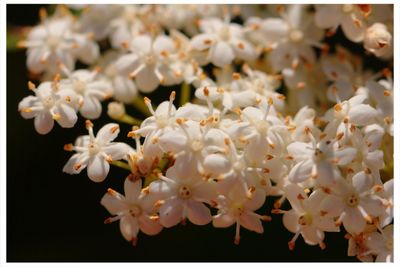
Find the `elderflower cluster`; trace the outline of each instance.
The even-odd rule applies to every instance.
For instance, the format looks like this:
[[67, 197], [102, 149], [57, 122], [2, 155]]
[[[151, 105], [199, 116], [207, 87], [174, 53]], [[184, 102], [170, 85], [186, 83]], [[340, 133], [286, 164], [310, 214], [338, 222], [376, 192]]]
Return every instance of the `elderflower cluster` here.
[[[233, 242], [238, 245], [241, 241], [241, 228], [262, 234], [270, 219], [279, 220], [294, 235], [287, 243], [291, 251], [301, 235], [306, 244], [330, 248], [324, 241], [325, 232], [346, 232], [349, 256], [356, 256], [362, 261], [393, 261], [393, 80], [392, 76], [393, 36], [393, 7], [389, 5], [291, 5], [83, 5], [58, 6], [54, 14], [48, 15], [43, 8], [40, 13], [41, 23], [32, 29], [20, 46], [27, 48], [27, 69], [41, 79], [37, 86], [31, 81], [28, 86], [32, 93], [19, 103], [18, 110], [25, 119], [33, 118], [36, 131], [41, 134], [50, 133], [56, 121], [63, 128], [75, 127], [79, 114], [86, 119], [87, 135], [81, 136], [63, 148], [74, 153], [62, 170], [70, 174], [78, 174], [85, 170], [92, 181], [101, 182], [107, 178], [111, 166], [127, 168], [123, 194], [109, 188], [100, 202], [112, 215], [105, 223], [118, 221], [124, 238], [136, 245], [139, 234], [156, 235], [162, 230], [188, 221], [196, 225], [212, 224], [216, 228], [234, 227]], [[106, 102], [110, 100], [107, 113], [114, 122], [103, 125], [95, 134], [93, 121], [99, 118]], [[330, 45], [330, 39], [341, 31], [347, 42], [362, 50], [361, 56], [340, 44]], [[169, 100], [153, 104], [150, 98], [141, 95], [169, 89]], [[123, 142], [114, 142], [120, 132], [119, 123], [130, 124], [132, 128]], [[366, 56], [384, 63], [384, 69], [372, 69], [363, 61]], [[147, 116], [142, 122], [129, 110], [130, 104]], [[263, 209], [264, 203], [274, 200], [274, 209]], [[87, 68], [74, 69], [77, 62], [86, 64]]]

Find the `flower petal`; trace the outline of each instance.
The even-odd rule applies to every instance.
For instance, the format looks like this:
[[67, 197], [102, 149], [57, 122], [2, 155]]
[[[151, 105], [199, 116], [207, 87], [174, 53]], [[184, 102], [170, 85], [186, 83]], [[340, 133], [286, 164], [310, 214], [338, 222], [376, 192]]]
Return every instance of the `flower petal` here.
[[54, 125], [54, 121], [51, 115], [48, 111], [44, 111], [37, 113], [37, 114], [34, 120], [34, 124], [36, 131], [40, 134], [44, 134], [42, 135], [49, 133], [52, 129]]
[[350, 208], [346, 210], [346, 213], [343, 219], [343, 225], [348, 232], [352, 234], [356, 234], [360, 233], [365, 230], [364, 229], [366, 225], [366, 221], [361, 214], [357, 209], [358, 208]]
[[92, 181], [96, 182], [100, 182], [104, 181], [104, 180], [108, 174], [109, 170], [110, 167], [108, 162], [104, 160], [101, 156], [97, 155], [92, 157], [91, 157], [88, 164], [87, 171], [88, 176]]
[[311, 176], [312, 169], [314, 165], [313, 161], [311, 159], [307, 159], [309, 160], [302, 161], [296, 164], [291, 170], [288, 177], [290, 182], [297, 183], [302, 182], [310, 178]]
[[212, 49], [211, 60], [213, 64], [219, 67], [223, 67], [231, 63], [235, 57], [232, 49], [229, 44], [223, 41], [219, 41]]
[[204, 225], [209, 223], [212, 219], [211, 213], [209, 209], [202, 203], [197, 201], [192, 200], [188, 200], [186, 203], [186, 210], [188, 219], [194, 224], [199, 225]]
[[263, 233], [264, 231], [261, 220], [252, 212], [245, 212], [239, 217], [239, 221], [240, 225], [249, 230], [259, 233]]
[[134, 238], [136, 238], [139, 231], [139, 226], [137, 221], [138, 220], [129, 215], [126, 215], [122, 217], [120, 221], [120, 230], [123, 236], [126, 240], [130, 241]]
[[147, 216], [140, 216], [138, 220], [139, 220], [139, 222], [140, 230], [144, 233], [148, 235], [155, 235], [159, 233], [162, 229], [163, 228], [161, 224], [157, 221], [155, 221], [151, 219]]
[[236, 222], [235, 218], [228, 214], [223, 214], [219, 213], [213, 217], [213, 226], [217, 228], [225, 228], [230, 226]]
[[182, 200], [178, 199], [168, 199], [164, 203], [159, 210], [160, 216], [160, 222], [163, 226], [168, 228], [173, 226], [181, 222], [183, 213], [183, 204]]

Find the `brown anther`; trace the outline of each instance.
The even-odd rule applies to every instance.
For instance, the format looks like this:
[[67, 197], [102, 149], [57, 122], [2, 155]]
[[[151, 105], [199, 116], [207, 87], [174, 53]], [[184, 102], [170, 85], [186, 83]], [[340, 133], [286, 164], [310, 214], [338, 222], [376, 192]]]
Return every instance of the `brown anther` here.
[[241, 79], [241, 77], [240, 73], [235, 72], [235, 73], [232, 74], [232, 78], [233, 80], [237, 80]]
[[215, 208], [219, 205], [218, 204], [216, 201], [212, 200], [210, 202], [211, 207]]
[[273, 105], [273, 101], [272, 97], [268, 97], [267, 100], [268, 105]]
[[[338, 74], [334, 71], [331, 72], [332, 77], [336, 79], [338, 76]], [[337, 89], [336, 90], [338, 89], [335, 87], [334, 86], [333, 90]]]
[[389, 68], [385, 68], [380, 72], [382, 72], [382, 76], [383, 74], [386, 78], [387, 77], [391, 76], [392, 73], [390, 69]]
[[48, 14], [46, 8], [42, 7], [43, 8], [40, 8], [39, 12], [39, 16], [40, 20], [45, 20], [47, 18]]
[[326, 211], [321, 210], [320, 212], [320, 216], [324, 216], [329, 213]]
[[110, 217], [104, 220], [104, 224], [109, 224], [113, 222], [112, 217]]
[[176, 121], [176, 123], [180, 125], [183, 124], [183, 119], [181, 118], [177, 118]]
[[305, 134], [311, 134], [312, 133], [310, 128], [307, 126], [305, 126], [304, 129]]
[[142, 188], [141, 191], [143, 194], [149, 194], [150, 193], [149, 186]]
[[374, 192], [379, 192], [383, 190], [383, 186], [381, 185], [374, 185], [373, 188]]
[[331, 189], [327, 187], [322, 187], [323, 192], [325, 192], [327, 194], [331, 194]]
[[351, 124], [350, 128], [350, 132], [354, 133], [356, 129], [356, 126], [353, 124]]
[[293, 156], [289, 155], [288, 155], [284, 158], [288, 160], [293, 160], [294, 159]]
[[159, 200], [155, 202], [154, 207], [157, 208], [161, 207], [165, 202], [164, 200]]
[[296, 199], [303, 200], [305, 199], [302, 194], [298, 194], [297, 197], [298, 198]]
[[107, 193], [111, 195], [111, 196], [115, 196], [114, 197], [118, 195], [118, 193], [114, 190], [110, 188], [108, 188], [107, 191]]
[[291, 241], [290, 242], [289, 240], [288, 245], [289, 250], [293, 251], [295, 247], [295, 242]]
[[248, 192], [252, 194], [253, 193], [255, 192], [256, 188], [254, 186], [250, 186], [248, 190]]
[[350, 167], [347, 168], [347, 173], [349, 174], [354, 173], [354, 169], [353, 169]]
[[131, 244], [132, 246], [136, 246], [137, 244], [137, 238], [135, 237], [134, 236], [131, 240]]
[[93, 124], [90, 120], [86, 120], [85, 123], [85, 125], [86, 129], [93, 128]]
[[276, 97], [281, 100], [285, 100], [286, 98], [286, 96], [282, 94], [280, 94]]
[[144, 99], [144, 103], [146, 104], [150, 104], [151, 102], [151, 100], [147, 97], [142, 98]]
[[129, 133], [128, 131], [127, 137], [131, 138], [135, 138], [136, 137], [136, 133], [134, 131], [130, 131]]
[[348, 240], [352, 238], [352, 235], [348, 233], [347, 232], [344, 236], [344, 238]]
[[340, 226], [342, 222], [338, 219], [337, 220], [336, 219], [334, 223], [335, 225], [335, 226], [339, 227]]
[[206, 39], [202, 42], [206, 45], [211, 45], [212, 44], [212, 40], [210, 39]]
[[321, 133], [319, 137], [321, 141], [323, 139], [328, 135], [326, 133]]
[[260, 181], [260, 185], [263, 186], [267, 186], [267, 184], [268, 184], [266, 179], [261, 179]]
[[110, 129], [110, 130], [113, 135], [118, 129], [119, 131], [119, 126], [118, 125], [113, 127]]
[[391, 96], [391, 91], [387, 90], [384, 90], [383, 95], [387, 97], [390, 96]]
[[28, 81], [28, 84], [27, 82], [29, 90], [33, 90], [37, 88], [36, 87], [35, 84], [30, 81]]
[[169, 55], [167, 51], [165, 50], [164, 50], [160, 52], [160, 55], [164, 57], [168, 57]]
[[270, 216], [264, 215], [262, 217], [261, 215], [261, 220], [265, 221], [266, 222], [272, 221], [272, 218]]
[[366, 174], [371, 174], [372, 173], [371, 169], [367, 168], [365, 168], [364, 171]]
[[124, 41], [121, 43], [121, 45], [124, 49], [128, 49], [129, 47], [129, 46], [128, 42]]
[[320, 242], [319, 245], [321, 249], [322, 250], [326, 249], [326, 244], [324, 242]]
[[305, 82], [299, 82], [296, 84], [296, 88], [299, 89], [304, 89], [305, 87]]
[[371, 4], [357, 4], [357, 6], [358, 6], [360, 10], [363, 14], [364, 17], [368, 17], [371, 13], [372, 12], [372, 8]]
[[338, 112], [342, 110], [342, 105], [338, 103], [338, 104], [335, 105], [334, 108], [335, 111]]
[[385, 123], [386, 124], [390, 124], [392, 122], [392, 118], [388, 116], [383, 119]]
[[364, 217], [364, 218], [367, 222], [368, 224], [372, 224], [373, 222], [373, 221], [370, 215], [366, 214]]
[[152, 144], [157, 144], [159, 140], [158, 137], [153, 137], [151, 140]]
[[275, 144], [271, 143], [268, 143], [268, 144], [271, 149], [275, 149], [276, 145], [275, 147]]
[[337, 140], [341, 140], [343, 138], [344, 134], [345, 133], [341, 132], [337, 134], [336, 137]]
[[204, 95], [208, 97], [209, 95], [209, 90], [207, 86], [203, 88], [203, 91]]
[[269, 153], [266, 157], [267, 160], [270, 160], [274, 158], [274, 156], [270, 154]]
[[55, 121], [59, 120], [61, 118], [61, 114], [59, 113], [55, 113], [52, 117]]
[[297, 127], [295, 126], [289, 126], [287, 127], [288, 131], [295, 131]]
[[361, 20], [357, 19], [358, 18], [353, 18], [353, 23], [359, 28], [363, 27], [362, 26], [362, 24]]
[[73, 144], [69, 143], [70, 144], [65, 144], [63, 148], [65, 151], [73, 151]]
[[238, 46], [239, 49], [243, 50], [245, 47], [243, 43], [241, 42], [239, 42], [237, 46]]
[[228, 146], [229, 144], [230, 146], [230, 139], [228, 138], [224, 138], [224, 144]]

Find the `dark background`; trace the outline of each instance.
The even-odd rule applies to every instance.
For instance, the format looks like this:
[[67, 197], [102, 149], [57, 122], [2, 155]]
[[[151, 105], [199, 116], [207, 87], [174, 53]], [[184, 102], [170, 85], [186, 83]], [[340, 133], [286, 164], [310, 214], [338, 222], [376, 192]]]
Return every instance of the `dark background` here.
[[[235, 262], [239, 261], [254, 262], [273, 261], [277, 262], [306, 261], [358, 261], [353, 257], [347, 257], [347, 241], [344, 237], [344, 233], [327, 233], [325, 241], [328, 247], [323, 251], [317, 246], [307, 246], [301, 237], [297, 240], [295, 250], [289, 252], [287, 242], [294, 236], [283, 227], [280, 215], [272, 215], [272, 222], [264, 223], [264, 234], [257, 234], [241, 228], [242, 238], [239, 247], [233, 244], [235, 230], [233, 226], [225, 229], [214, 229], [210, 224], [202, 227], [189, 224], [176, 226], [170, 229], [164, 229], [159, 235], [151, 237], [140, 233], [137, 247], [132, 247], [120, 234], [118, 222], [108, 225], [103, 225], [103, 220], [110, 215], [100, 204], [100, 200], [109, 186], [121, 192], [126, 171], [113, 167], [105, 182], [97, 184], [90, 181], [84, 170], [81, 175], [70, 176], [62, 172], [63, 166], [72, 154], [63, 150], [64, 144], [73, 142], [78, 135], [87, 134], [84, 125], [84, 121], [81, 117], [73, 129], [64, 129], [56, 125], [47, 136], [39, 135], [34, 129], [33, 120], [24, 120], [17, 111], [18, 102], [30, 93], [26, 85], [29, 78], [25, 65], [26, 59], [24, 50], [7, 52], [7, 262], [49, 262], [78, 262], [82, 261], [99, 262], [138, 261], [143, 262], [188, 261]], [[38, 21], [39, 5], [7, 5], [7, 26], [35, 25]], [[172, 88], [162, 88], [150, 97], [157, 102], [166, 99]], [[103, 109], [103, 116], [94, 122], [96, 132], [104, 124], [111, 121]], [[129, 127], [123, 126], [118, 140], [133, 143], [125, 137]], [[378, 70], [382, 67], [382, 62], [369, 58], [367, 63]], [[273, 200], [268, 198], [266, 205], [259, 212], [269, 214]], [[345, 41], [340, 33], [337, 37], [331, 38], [327, 42]], [[355, 53], [363, 51], [361, 45], [351, 45]]]

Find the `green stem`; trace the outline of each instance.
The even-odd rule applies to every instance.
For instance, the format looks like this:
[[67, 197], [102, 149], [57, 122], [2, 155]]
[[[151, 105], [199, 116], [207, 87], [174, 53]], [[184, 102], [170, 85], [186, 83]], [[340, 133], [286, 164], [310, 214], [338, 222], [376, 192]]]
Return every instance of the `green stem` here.
[[131, 169], [129, 165], [129, 164], [126, 163], [121, 161], [112, 161], [111, 164], [112, 165], [116, 166], [120, 168], [125, 169], [129, 171], [131, 171]]
[[140, 125], [142, 122], [143, 121], [127, 114], [126, 114], [121, 118], [117, 119], [117, 121], [131, 125]]
[[143, 97], [141, 95], [137, 95], [133, 100], [131, 103], [136, 109], [142, 113], [147, 116], [151, 115], [148, 109], [143, 100]]
[[184, 83], [182, 83], [181, 89], [180, 104], [179, 102], [180, 106], [181, 106], [190, 101], [190, 86], [188, 84]]

